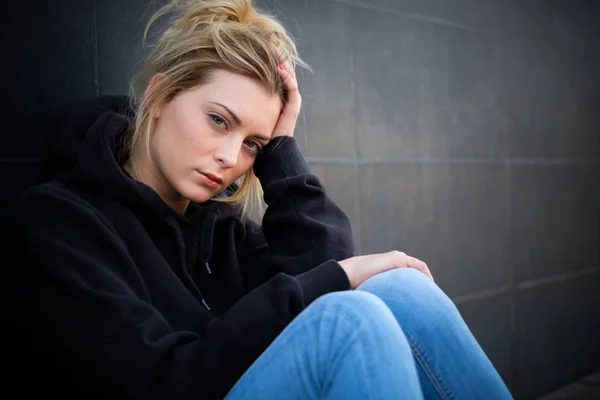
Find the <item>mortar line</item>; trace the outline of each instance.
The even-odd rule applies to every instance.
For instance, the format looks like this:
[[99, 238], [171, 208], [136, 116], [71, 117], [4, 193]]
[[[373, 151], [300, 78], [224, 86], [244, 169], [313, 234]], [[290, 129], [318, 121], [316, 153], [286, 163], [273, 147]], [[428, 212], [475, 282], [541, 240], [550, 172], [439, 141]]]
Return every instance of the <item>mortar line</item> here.
[[92, 4], [92, 30], [93, 34], [92, 41], [92, 51], [94, 90], [95, 89], [96, 96], [98, 96], [100, 92], [99, 66], [98, 45], [98, 24], [97, 1], [93, 0], [91, 4]]
[[[537, 287], [550, 285], [576, 279], [595, 274], [600, 274], [600, 267], [596, 266], [582, 270], [563, 273], [547, 277], [530, 280], [519, 283], [515, 283], [514, 288], [514, 293], [515, 293]], [[487, 299], [509, 293], [513, 290], [510, 284], [495, 288], [482, 290], [474, 293], [452, 297], [451, 300], [457, 304], [463, 304], [473, 301]]]
[[389, 7], [370, 4], [364, 1], [356, 0], [328, 0], [331, 2], [358, 8], [367, 9], [385, 14], [389, 14], [417, 21], [428, 22], [436, 25], [474, 33], [482, 34], [499, 39], [510, 39], [528, 42], [535, 45], [540, 45], [552, 47], [573, 52], [579, 57], [586, 57], [586, 48], [574, 46], [567, 43], [564, 43], [544, 40], [540, 37], [522, 36], [512, 33], [508, 33], [466, 25], [466, 24], [438, 17], [430, 16], [417, 12], [403, 11]]

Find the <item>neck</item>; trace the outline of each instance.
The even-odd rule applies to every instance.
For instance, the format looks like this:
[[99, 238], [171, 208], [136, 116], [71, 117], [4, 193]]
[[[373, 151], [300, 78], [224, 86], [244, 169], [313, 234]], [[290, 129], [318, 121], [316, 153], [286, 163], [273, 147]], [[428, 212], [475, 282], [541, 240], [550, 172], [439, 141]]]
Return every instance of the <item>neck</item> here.
[[184, 214], [190, 202], [189, 200], [177, 193], [157, 167], [155, 163], [145, 154], [141, 156], [135, 151], [123, 167], [136, 181], [143, 183], [153, 189], [160, 197], [164, 202], [180, 213]]

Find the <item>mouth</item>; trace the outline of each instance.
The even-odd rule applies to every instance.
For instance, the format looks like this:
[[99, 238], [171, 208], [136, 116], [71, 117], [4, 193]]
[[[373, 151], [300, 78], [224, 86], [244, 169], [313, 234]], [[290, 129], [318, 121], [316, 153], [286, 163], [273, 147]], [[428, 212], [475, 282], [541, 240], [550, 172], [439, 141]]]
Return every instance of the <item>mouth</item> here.
[[199, 174], [201, 183], [211, 188], [216, 188], [223, 183], [223, 179], [213, 174], [201, 172], [197, 170], [195, 171]]

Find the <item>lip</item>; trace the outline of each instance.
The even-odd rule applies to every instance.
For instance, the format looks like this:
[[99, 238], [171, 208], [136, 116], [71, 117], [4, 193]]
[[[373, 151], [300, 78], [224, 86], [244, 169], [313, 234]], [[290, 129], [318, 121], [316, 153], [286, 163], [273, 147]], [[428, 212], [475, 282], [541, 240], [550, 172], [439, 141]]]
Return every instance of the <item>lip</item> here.
[[207, 173], [202, 172], [198, 170], [195, 171], [198, 172], [202, 183], [212, 188], [216, 188], [223, 183], [223, 179], [213, 174]]

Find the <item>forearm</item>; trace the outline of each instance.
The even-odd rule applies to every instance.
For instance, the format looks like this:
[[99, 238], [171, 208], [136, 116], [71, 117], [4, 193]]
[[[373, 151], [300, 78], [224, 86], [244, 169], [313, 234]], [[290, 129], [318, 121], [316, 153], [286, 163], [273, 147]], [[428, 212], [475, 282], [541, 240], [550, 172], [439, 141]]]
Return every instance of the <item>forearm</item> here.
[[[247, 225], [245, 254], [253, 256], [249, 258], [255, 260], [260, 256], [262, 264], [269, 262], [271, 271], [280, 271], [294, 275], [304, 272], [327, 260], [341, 260], [355, 255], [349, 218], [330, 198], [316, 176], [312, 175], [294, 140], [289, 137], [280, 140], [258, 158], [255, 164], [255, 172], [263, 185], [265, 201], [268, 206], [261, 226]], [[256, 269], [264, 269], [265, 265], [256, 265]]]

